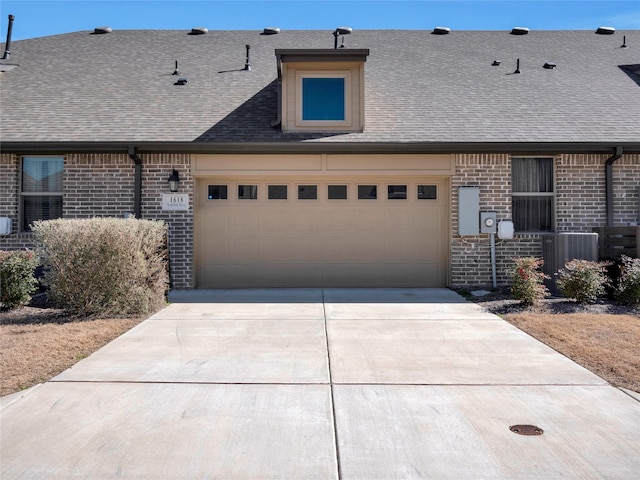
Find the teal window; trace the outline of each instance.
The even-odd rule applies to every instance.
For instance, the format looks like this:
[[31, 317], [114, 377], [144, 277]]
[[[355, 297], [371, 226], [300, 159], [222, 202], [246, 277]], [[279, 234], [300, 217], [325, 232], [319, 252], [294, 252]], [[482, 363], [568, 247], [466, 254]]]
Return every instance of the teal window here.
[[22, 161], [21, 192], [21, 221], [23, 230], [30, 230], [30, 225], [37, 220], [50, 220], [62, 217], [63, 197], [63, 181], [64, 161], [63, 157], [24, 157]]
[[313, 78], [307, 77], [302, 79], [302, 120], [307, 121], [343, 121], [346, 119], [345, 112], [345, 79], [332, 77], [326, 78]]

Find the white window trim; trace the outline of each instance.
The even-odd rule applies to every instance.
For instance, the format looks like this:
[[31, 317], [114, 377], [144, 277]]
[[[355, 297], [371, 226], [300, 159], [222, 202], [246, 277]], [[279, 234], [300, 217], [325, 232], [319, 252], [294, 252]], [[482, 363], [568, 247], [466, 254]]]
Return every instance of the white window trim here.
[[[336, 128], [342, 128], [349, 129], [353, 127], [352, 106], [352, 100], [351, 96], [352, 86], [352, 74], [350, 70], [333, 71], [329, 72], [325, 70], [297, 70], [295, 79], [296, 85], [296, 112], [295, 125], [298, 127], [313, 127]], [[303, 120], [303, 103], [302, 98], [303, 88], [302, 86], [304, 78], [343, 78], [345, 81], [345, 120]]]

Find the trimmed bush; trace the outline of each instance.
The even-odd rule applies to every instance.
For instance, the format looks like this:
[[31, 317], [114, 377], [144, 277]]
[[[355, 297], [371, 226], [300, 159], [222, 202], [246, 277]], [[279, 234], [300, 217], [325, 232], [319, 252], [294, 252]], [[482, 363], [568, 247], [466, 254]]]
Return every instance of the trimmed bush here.
[[36, 246], [46, 270], [45, 283], [49, 288], [49, 297], [55, 304], [76, 314], [95, 316], [113, 316], [145, 314], [163, 307], [168, 283], [166, 243], [166, 226], [163, 222], [146, 220], [110, 218], [93, 218], [89, 219], [63, 219], [34, 222], [32, 229]]
[[563, 295], [569, 298], [575, 299], [579, 303], [593, 302], [600, 296], [606, 294], [606, 287], [610, 282], [607, 276], [607, 267], [611, 264], [607, 262], [597, 262], [577, 259], [570, 261], [565, 264], [565, 268], [560, 270], [557, 277], [557, 284]]
[[33, 293], [37, 290], [37, 281], [34, 275], [34, 271], [38, 264], [38, 260], [34, 253], [30, 251], [0, 251], [0, 301], [4, 308], [14, 308], [22, 304], [29, 302]]
[[618, 279], [618, 285], [615, 294], [615, 299], [621, 303], [631, 305], [640, 304], [640, 258], [633, 258], [622, 255], [622, 264], [620, 270], [620, 275]]
[[512, 258], [514, 265], [512, 272], [512, 284], [511, 291], [515, 299], [520, 301], [526, 305], [532, 305], [543, 298], [549, 293], [543, 282], [547, 276], [540, 270], [543, 264], [543, 260], [535, 257]]

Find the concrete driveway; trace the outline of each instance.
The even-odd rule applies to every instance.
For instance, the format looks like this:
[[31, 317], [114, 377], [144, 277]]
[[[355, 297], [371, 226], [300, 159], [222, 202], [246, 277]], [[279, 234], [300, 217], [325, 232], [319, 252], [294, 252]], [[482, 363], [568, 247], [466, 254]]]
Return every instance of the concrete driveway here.
[[[171, 305], [51, 381], [26, 393], [2, 400], [0, 474], [3, 479], [81, 478], [178, 479], [401, 479], [636, 478], [640, 469], [640, 402], [493, 315], [445, 289], [172, 291]], [[511, 425], [536, 425], [544, 433], [530, 436], [511, 432]]]

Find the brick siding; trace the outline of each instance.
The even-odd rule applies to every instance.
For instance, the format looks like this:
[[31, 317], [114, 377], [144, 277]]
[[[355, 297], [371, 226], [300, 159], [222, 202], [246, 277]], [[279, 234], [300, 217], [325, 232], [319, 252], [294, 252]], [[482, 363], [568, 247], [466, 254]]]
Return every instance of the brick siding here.
[[[140, 155], [142, 162], [142, 192], [141, 217], [145, 219], [162, 220], [168, 225], [169, 235], [170, 267], [172, 288], [192, 288], [193, 212], [193, 183], [190, 173], [190, 155], [170, 155]], [[114, 155], [104, 154], [66, 154], [63, 186], [63, 218], [87, 218], [96, 216], [123, 217], [134, 212], [134, 164], [127, 154]], [[0, 249], [19, 249], [32, 247], [31, 234], [18, 231], [19, 189], [18, 185], [20, 156], [4, 154], [0, 158], [0, 215], [12, 218], [13, 231], [11, 235], [0, 238]], [[181, 181], [179, 193], [188, 193], [190, 200], [189, 211], [162, 211], [161, 193], [169, 193], [167, 180], [173, 168], [179, 171]]]
[[[461, 154], [455, 156], [455, 173], [451, 180], [451, 285], [455, 287], [468, 286], [490, 286], [492, 282], [488, 234], [471, 237], [458, 236], [458, 188], [462, 186], [480, 186], [480, 211], [496, 211], [498, 220], [511, 220], [511, 156], [504, 154]], [[170, 263], [172, 287], [181, 289], [193, 287], [193, 217], [194, 183], [190, 170], [190, 156], [185, 154], [142, 155], [142, 218], [166, 221], [169, 229]], [[71, 154], [65, 156], [63, 213], [65, 218], [85, 218], [93, 216], [107, 216], [122, 217], [133, 212], [134, 168], [132, 160], [125, 154]], [[606, 221], [604, 164], [609, 155], [562, 155], [555, 158], [556, 224], [558, 232], [590, 232], [593, 227], [604, 226]], [[639, 220], [640, 155], [623, 155], [614, 165], [614, 218], [616, 226], [637, 225]], [[18, 249], [32, 246], [30, 233], [18, 232], [19, 176], [20, 156], [3, 153], [0, 157], [0, 216], [12, 217], [13, 233], [0, 238], [0, 249]], [[541, 256], [540, 235], [518, 233], [513, 240], [496, 240], [497, 283], [508, 286], [511, 258], [519, 256]], [[190, 199], [189, 212], [162, 211], [161, 194], [168, 193], [168, 177], [174, 167], [180, 174], [180, 193], [188, 193]]]
[[[452, 179], [451, 206], [451, 285], [455, 287], [474, 286], [491, 286], [492, 278], [490, 258], [489, 234], [474, 237], [458, 236], [458, 186], [480, 186], [480, 211], [496, 211], [498, 220], [511, 220], [511, 164], [509, 155], [496, 154], [492, 155], [456, 155], [456, 171]], [[591, 232], [592, 228], [606, 225], [605, 163], [609, 155], [563, 155], [555, 158], [556, 232]], [[640, 155], [623, 155], [614, 165], [614, 225], [619, 226], [637, 225], [639, 220]], [[510, 285], [509, 270], [512, 258], [522, 256], [542, 256], [540, 234], [516, 234], [513, 240], [496, 240], [497, 285]]]

